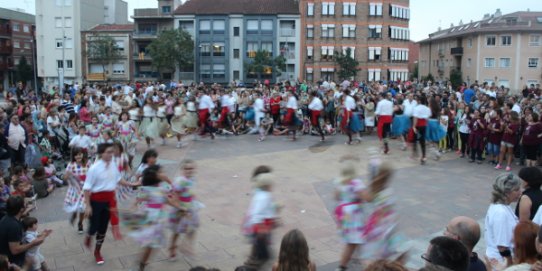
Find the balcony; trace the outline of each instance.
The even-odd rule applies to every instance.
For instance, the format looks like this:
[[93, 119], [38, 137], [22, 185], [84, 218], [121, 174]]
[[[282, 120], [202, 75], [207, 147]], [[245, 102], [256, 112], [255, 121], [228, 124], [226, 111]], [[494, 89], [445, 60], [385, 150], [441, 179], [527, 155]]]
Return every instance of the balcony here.
[[1, 47], [0, 48], [0, 54], [11, 54], [12, 52], [12, 47], [10, 46], [3, 46]]
[[4, 36], [11, 37], [12, 33], [10, 28], [9, 27], [1, 26], [0, 29], [0, 36]]
[[134, 9], [134, 13], [133, 18], [161, 18], [170, 19], [173, 17], [172, 13], [167, 13], [167, 14], [159, 12], [159, 10], [155, 8], [149, 8], [147, 9]]
[[451, 48], [451, 55], [459, 56], [463, 55], [463, 47], [453, 47], [455, 48]]
[[442, 49], [438, 49], [438, 56], [440, 57], [444, 57], [444, 49], [440, 48]]
[[135, 61], [152, 61], [152, 58], [148, 52], [143, 52], [139, 53], [135, 52], [133, 55], [134, 62]]
[[133, 38], [134, 39], [153, 39], [157, 37], [158, 33], [159, 32], [155, 30], [153, 31], [134, 31]]
[[90, 73], [88, 74], [87, 75], [87, 81], [105, 81], [105, 73]]
[[289, 28], [280, 28], [280, 36], [283, 37], [295, 37], [295, 29]]

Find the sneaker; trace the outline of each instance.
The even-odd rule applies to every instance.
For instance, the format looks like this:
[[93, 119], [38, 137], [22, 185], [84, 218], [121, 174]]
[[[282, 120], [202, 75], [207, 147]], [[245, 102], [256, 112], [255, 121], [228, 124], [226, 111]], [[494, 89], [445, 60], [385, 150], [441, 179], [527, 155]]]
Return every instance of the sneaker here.
[[511, 171], [511, 167], [507, 166], [506, 169], [506, 171]]
[[494, 168], [497, 170], [502, 169], [502, 166], [499, 164], [497, 164]]
[[84, 232], [83, 225], [82, 224], [78, 224], [78, 232], [79, 234], [83, 234]]
[[96, 264], [101, 265], [105, 264], [104, 263], [104, 260], [102, 256], [101, 255], [100, 251], [96, 250], [95, 249], [94, 254], [96, 262]]

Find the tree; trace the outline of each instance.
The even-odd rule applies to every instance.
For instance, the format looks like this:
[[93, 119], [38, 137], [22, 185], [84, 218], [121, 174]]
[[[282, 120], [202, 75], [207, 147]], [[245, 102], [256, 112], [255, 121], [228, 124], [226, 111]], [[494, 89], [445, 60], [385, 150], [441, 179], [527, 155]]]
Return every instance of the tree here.
[[264, 50], [260, 50], [255, 53], [253, 61], [249, 63], [245, 63], [248, 73], [255, 73], [259, 76], [257, 77], [261, 79], [261, 75], [265, 73], [275, 73], [276, 76], [280, 76], [285, 69], [286, 65], [286, 59], [282, 56], [278, 56], [274, 58], [271, 57], [270, 53]]
[[452, 83], [452, 87], [455, 88], [456, 88], [462, 84], [463, 82], [462, 76], [462, 72], [458, 69], [452, 69], [450, 72], [450, 82]]
[[87, 45], [87, 58], [92, 61], [101, 64], [104, 75], [104, 80], [108, 78], [106, 70], [106, 66], [116, 59], [121, 58], [121, 54], [119, 49], [113, 37], [106, 35], [100, 34], [96, 34], [88, 38]]
[[427, 76], [422, 78], [423, 81], [428, 81], [435, 82], [435, 81], [433, 76], [430, 72]]
[[347, 48], [345, 53], [339, 52], [335, 52], [335, 60], [336, 64], [340, 67], [340, 69], [338, 73], [339, 78], [343, 80], [350, 80], [351, 78], [355, 78], [355, 77], [360, 69], [356, 67], [359, 65], [359, 62], [355, 60], [355, 59], [351, 57], [351, 48]]
[[173, 74], [176, 70], [177, 66], [181, 69], [193, 67], [194, 59], [194, 42], [190, 34], [186, 30], [180, 29], [176, 29], [174, 30], [166, 30], [161, 32], [158, 37], [149, 44], [147, 48], [152, 59], [152, 64], [161, 76], [161, 71], [171, 71]]
[[28, 63], [25, 57], [23, 55], [20, 59], [16, 69], [16, 75], [17, 81], [20, 81], [24, 83], [28, 82], [28, 81], [32, 80], [33, 74], [33, 70], [31, 66]]

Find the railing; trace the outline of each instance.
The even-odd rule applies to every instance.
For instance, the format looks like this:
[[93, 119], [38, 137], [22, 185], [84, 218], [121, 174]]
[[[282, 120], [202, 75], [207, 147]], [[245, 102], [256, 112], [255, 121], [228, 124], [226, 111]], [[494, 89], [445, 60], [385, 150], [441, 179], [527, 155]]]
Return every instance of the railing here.
[[163, 14], [159, 12], [159, 10], [155, 8], [150, 8], [152, 9], [135, 9], [134, 12], [134, 17], [160, 17], [158, 16], [170, 17], [172, 16], [171, 13]]
[[134, 31], [134, 38], [141, 37], [150, 37], [157, 36], [158, 32], [159, 31], [153, 30], [155, 31]]
[[152, 60], [152, 58], [148, 52], [142, 53], [137, 53], [137, 52], [133, 54], [134, 61], [135, 60]]
[[0, 36], [11, 36], [12, 33], [10, 28], [6, 27], [0, 27]]
[[290, 28], [281, 28], [280, 31], [280, 36], [285, 37], [295, 37], [295, 30]]
[[451, 55], [463, 55], [463, 47], [453, 47], [455, 48], [451, 48]]
[[105, 81], [105, 73], [88, 73], [86, 77], [87, 81]]

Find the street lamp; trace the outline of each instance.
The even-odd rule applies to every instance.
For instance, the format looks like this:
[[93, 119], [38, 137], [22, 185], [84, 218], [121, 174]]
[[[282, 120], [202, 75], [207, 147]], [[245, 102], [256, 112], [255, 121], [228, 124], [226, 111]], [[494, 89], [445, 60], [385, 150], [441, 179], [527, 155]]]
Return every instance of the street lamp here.
[[34, 82], [34, 86], [36, 97], [39, 97], [38, 94], [37, 74], [36, 65], [36, 60], [34, 50], [35, 48], [34, 41], [32, 38], [30, 41], [31, 45], [32, 59], [32, 63]]

